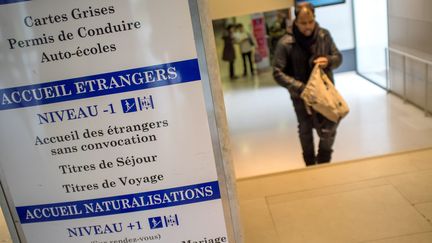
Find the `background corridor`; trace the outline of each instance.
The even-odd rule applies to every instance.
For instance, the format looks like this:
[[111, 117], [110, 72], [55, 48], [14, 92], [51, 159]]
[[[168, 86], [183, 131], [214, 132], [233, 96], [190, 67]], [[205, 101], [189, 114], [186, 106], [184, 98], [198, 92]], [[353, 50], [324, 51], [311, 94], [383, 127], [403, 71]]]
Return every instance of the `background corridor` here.
[[[235, 170], [237, 178], [244, 178], [296, 169], [305, 167], [301, 155], [301, 149], [297, 134], [297, 122], [288, 92], [283, 88], [274, 83], [270, 70], [254, 77], [247, 77], [230, 81], [225, 78], [223, 73], [225, 69], [222, 65], [222, 73], [225, 103], [230, 131]], [[378, 87], [352, 72], [335, 74], [336, 86], [347, 101], [351, 112], [341, 121], [334, 148], [333, 162], [335, 163], [390, 154], [424, 148], [432, 147], [432, 117], [426, 117], [423, 111]]]

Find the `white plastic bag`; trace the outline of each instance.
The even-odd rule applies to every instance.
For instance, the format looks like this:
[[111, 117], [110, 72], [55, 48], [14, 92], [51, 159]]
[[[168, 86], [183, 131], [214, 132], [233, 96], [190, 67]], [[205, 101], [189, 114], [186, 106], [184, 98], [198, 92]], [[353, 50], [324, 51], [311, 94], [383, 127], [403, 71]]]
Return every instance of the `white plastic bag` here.
[[315, 65], [307, 84], [300, 96], [304, 101], [306, 105], [310, 107], [317, 112], [321, 114], [328, 119], [336, 123], [338, 122], [349, 113], [349, 108], [346, 102], [336, 89], [331, 81], [324, 72], [319, 66], [320, 65]]

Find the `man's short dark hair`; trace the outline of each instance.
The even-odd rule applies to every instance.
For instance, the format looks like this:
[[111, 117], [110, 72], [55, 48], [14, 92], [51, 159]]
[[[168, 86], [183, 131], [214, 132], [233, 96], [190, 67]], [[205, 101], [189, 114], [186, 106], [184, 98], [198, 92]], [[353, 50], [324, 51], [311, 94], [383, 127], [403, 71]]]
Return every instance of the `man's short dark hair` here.
[[307, 2], [301, 2], [303, 3], [298, 3], [295, 7], [295, 11], [294, 11], [296, 19], [297, 18], [302, 9], [306, 8], [308, 10], [313, 14], [315, 15], [314, 7], [311, 3]]

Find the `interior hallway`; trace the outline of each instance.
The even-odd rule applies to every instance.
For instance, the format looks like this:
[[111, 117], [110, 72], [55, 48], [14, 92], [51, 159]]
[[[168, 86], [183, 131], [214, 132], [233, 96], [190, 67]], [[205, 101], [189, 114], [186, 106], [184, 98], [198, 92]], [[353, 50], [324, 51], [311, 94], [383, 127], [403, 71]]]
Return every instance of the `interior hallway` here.
[[[287, 91], [274, 83], [270, 70], [255, 77], [242, 78], [231, 82], [223, 76], [225, 66], [222, 66], [222, 75], [224, 87], [224, 94], [228, 123], [230, 131], [236, 178], [245, 178], [295, 169], [304, 168], [300, 144], [297, 133], [297, 123], [293, 107]], [[335, 74], [336, 86], [347, 101], [351, 111], [341, 122], [334, 147], [333, 163], [336, 163], [432, 147], [432, 117], [426, 117], [423, 111], [387, 92], [352, 72]]]
[[[262, 71], [257, 75], [244, 77], [231, 81], [228, 74], [228, 63], [221, 59], [223, 48], [222, 33], [221, 26], [215, 25], [215, 32], [216, 49], [218, 53], [228, 124], [230, 130], [232, 150], [236, 179], [245, 178], [304, 168], [300, 144], [297, 133], [297, 123], [293, 107], [288, 92], [283, 88], [277, 85], [273, 79], [270, 68]], [[391, 94], [359, 76], [354, 72], [347, 72], [335, 74], [336, 86], [349, 105], [350, 109], [348, 116], [341, 121], [334, 146], [333, 163], [348, 161], [432, 147], [432, 117], [426, 117], [423, 111], [412, 105], [404, 103], [402, 99]], [[243, 72], [241, 56], [238, 46], [236, 45], [235, 73], [240, 76]], [[250, 33], [250, 26], [246, 25], [247, 29]], [[241, 16], [238, 21], [243, 21]]]
[[351, 72], [336, 74], [336, 85], [349, 104], [351, 112], [342, 122], [338, 131], [333, 163], [304, 169], [296, 128], [296, 119], [287, 91], [275, 85], [270, 72], [265, 72], [258, 76], [240, 79], [233, 82], [224, 81], [224, 96], [230, 130], [234, 165], [236, 173], [241, 219], [246, 243], [432, 243], [432, 118], [426, 117], [423, 111], [390, 94]]

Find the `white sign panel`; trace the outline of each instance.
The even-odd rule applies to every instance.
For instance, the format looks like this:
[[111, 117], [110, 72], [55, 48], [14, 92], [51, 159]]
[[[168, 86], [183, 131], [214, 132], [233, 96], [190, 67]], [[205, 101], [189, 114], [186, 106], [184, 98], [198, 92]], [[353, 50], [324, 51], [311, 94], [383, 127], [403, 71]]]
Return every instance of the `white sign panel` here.
[[76, 242], [99, 243], [153, 242], [212, 243], [228, 241], [211, 137], [208, 122], [188, 0], [141, 0], [73, 1], [60, 0], [0, 1], [0, 171], [3, 184], [7, 186], [23, 235], [26, 242]]

